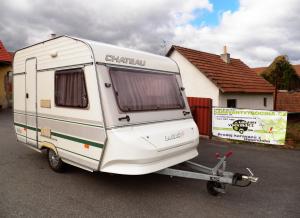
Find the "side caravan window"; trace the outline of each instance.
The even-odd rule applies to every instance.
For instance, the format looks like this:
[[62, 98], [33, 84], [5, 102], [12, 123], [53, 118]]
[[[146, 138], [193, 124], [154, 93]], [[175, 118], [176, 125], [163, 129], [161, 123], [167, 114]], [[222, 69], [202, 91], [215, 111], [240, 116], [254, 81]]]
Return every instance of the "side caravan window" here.
[[88, 98], [85, 80], [84, 73], [83, 69], [79, 68], [75, 68], [77, 69], [73, 69], [59, 70], [55, 72], [55, 102], [56, 106], [76, 108], [87, 108], [88, 106]]
[[185, 108], [185, 105], [175, 74], [151, 72], [149, 71], [136, 70], [126, 69], [110, 68], [110, 74], [118, 105], [120, 110], [123, 112], [146, 111], [159, 110], [182, 109]]

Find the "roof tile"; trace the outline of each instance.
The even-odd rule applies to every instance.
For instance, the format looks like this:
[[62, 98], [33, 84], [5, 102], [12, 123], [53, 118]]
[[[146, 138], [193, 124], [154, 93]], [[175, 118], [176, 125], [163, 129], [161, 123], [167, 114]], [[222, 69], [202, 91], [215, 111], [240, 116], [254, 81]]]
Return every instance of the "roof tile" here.
[[12, 57], [11, 53], [8, 52], [5, 48], [2, 42], [0, 40], [0, 62], [6, 62], [11, 63], [12, 61]]
[[219, 89], [223, 92], [248, 93], [274, 93], [274, 87], [262, 78], [255, 73], [255, 72], [239, 59], [230, 58], [230, 63], [226, 63], [221, 59], [219, 55], [204, 52], [195, 50], [173, 45], [167, 54], [168, 57], [175, 50], [179, 52], [182, 55], [191, 63], [196, 67], [213, 82], [214, 82]]

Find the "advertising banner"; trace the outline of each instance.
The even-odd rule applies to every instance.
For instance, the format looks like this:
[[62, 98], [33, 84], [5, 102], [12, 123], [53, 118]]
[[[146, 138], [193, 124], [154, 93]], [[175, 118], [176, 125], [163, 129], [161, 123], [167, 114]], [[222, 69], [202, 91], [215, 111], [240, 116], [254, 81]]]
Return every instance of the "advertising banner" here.
[[224, 108], [213, 108], [213, 135], [218, 137], [239, 140], [262, 143], [269, 144], [273, 144], [284, 145], [285, 141], [287, 122], [287, 112], [283, 111], [277, 111], [255, 110], [246, 109]]

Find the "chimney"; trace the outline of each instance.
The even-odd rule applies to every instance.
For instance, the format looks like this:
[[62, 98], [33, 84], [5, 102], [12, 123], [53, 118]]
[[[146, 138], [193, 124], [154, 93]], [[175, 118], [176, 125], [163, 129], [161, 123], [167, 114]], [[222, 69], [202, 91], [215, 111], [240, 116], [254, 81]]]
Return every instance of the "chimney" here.
[[50, 35], [50, 39], [52, 39], [56, 38], [56, 34], [55, 33], [51, 33]]
[[225, 44], [224, 49], [224, 53], [220, 55], [221, 59], [226, 63], [229, 64], [230, 62], [230, 55], [231, 54], [227, 53], [227, 48]]

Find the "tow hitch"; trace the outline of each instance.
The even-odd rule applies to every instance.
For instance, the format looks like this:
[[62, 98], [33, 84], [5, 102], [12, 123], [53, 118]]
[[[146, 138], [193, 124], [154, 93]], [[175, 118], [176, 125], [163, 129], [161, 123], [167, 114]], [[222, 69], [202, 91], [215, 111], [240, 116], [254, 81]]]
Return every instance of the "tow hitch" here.
[[248, 187], [251, 183], [255, 183], [258, 181], [258, 177], [255, 177], [251, 170], [248, 168], [246, 168], [249, 173], [248, 175], [239, 173], [235, 173], [226, 171], [226, 159], [230, 157], [233, 153], [229, 150], [222, 158], [219, 153], [216, 153], [216, 158], [219, 160], [216, 165], [212, 168], [207, 167], [190, 161], [183, 162], [190, 170], [183, 170], [179, 169], [167, 168], [157, 172], [159, 174], [187, 178], [209, 181], [207, 183], [207, 190], [209, 194], [215, 196], [221, 193], [226, 194], [225, 189], [227, 184], [240, 187]]

